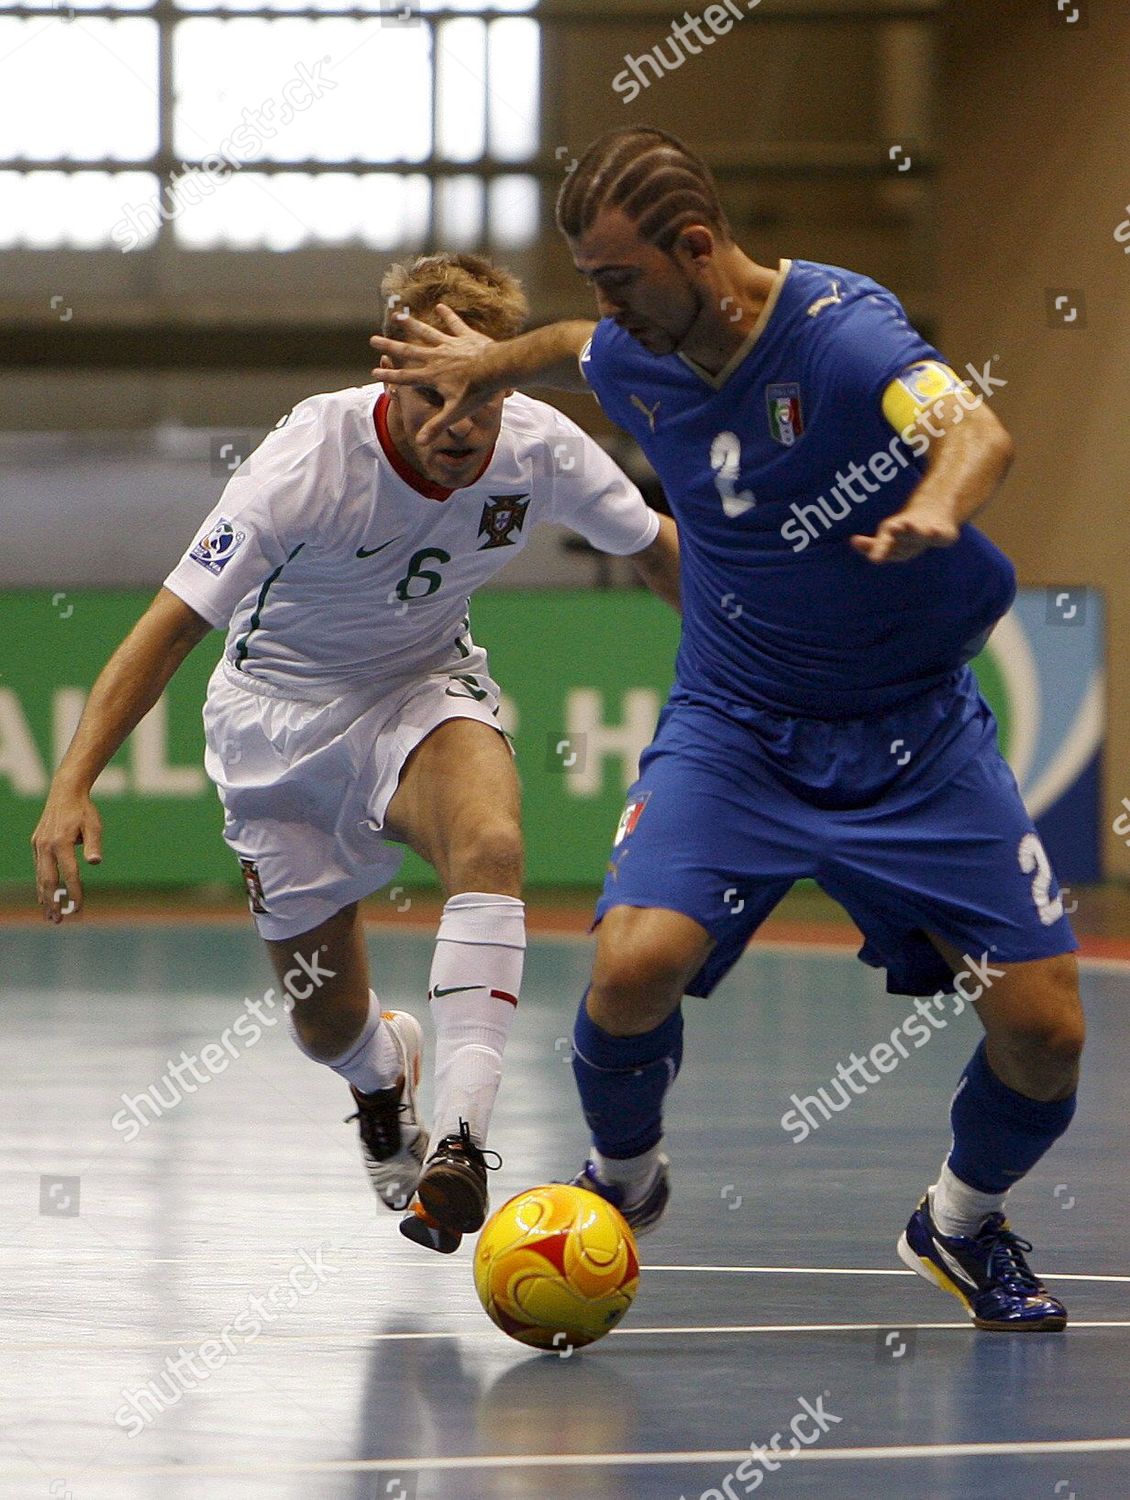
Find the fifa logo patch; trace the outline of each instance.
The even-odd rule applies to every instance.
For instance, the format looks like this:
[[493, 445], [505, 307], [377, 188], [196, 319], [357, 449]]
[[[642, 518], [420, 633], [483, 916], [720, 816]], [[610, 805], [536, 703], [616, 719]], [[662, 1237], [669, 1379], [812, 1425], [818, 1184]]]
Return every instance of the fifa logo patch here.
[[530, 500], [527, 494], [513, 495], [491, 495], [489, 503], [484, 506], [478, 534], [488, 538], [480, 550], [485, 550], [513, 544], [512, 532], [521, 532]]
[[215, 575], [219, 575], [246, 538], [246, 532], [236, 530], [231, 520], [221, 516], [214, 523], [210, 530], [195, 543], [189, 553], [189, 557], [203, 566]]
[[899, 377], [900, 383], [918, 405], [925, 407], [947, 393], [955, 392], [961, 388], [961, 383], [952, 371], [934, 360], [914, 366]]
[[627, 803], [618, 825], [613, 842], [613, 848], [617, 847], [629, 836], [633, 833], [639, 822], [652, 792], [648, 791], [630, 799]]
[[257, 865], [255, 861], [241, 857], [239, 861], [242, 877], [247, 891], [251, 912], [258, 914], [267, 914], [268, 909], [265, 900], [265, 895]]
[[782, 446], [792, 446], [803, 433], [804, 427], [799, 383], [790, 382], [769, 384], [766, 388], [766, 397], [771, 437]]

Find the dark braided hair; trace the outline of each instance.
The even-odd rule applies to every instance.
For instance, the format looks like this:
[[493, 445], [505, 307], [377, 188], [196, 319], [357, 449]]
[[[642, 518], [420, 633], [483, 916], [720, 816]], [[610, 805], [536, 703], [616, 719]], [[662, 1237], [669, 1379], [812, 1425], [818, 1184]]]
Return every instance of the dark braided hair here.
[[572, 239], [589, 229], [601, 208], [619, 207], [636, 228], [638, 235], [667, 254], [684, 228], [697, 222], [708, 226], [728, 240], [732, 232], [707, 165], [672, 134], [649, 127], [627, 127], [608, 132], [590, 145], [562, 186], [556, 204], [557, 228]]

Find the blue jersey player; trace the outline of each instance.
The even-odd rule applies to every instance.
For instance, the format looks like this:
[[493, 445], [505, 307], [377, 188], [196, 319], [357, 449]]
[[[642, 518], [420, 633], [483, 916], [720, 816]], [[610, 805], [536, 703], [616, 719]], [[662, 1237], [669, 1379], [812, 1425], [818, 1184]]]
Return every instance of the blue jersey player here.
[[706, 166], [673, 136], [633, 127], [595, 141], [565, 181], [557, 214], [577, 267], [595, 288], [600, 322], [563, 322], [488, 348], [452, 315], [440, 329], [410, 324], [413, 343], [373, 342], [401, 366], [386, 379], [432, 385], [446, 398], [437, 425], [500, 389], [534, 379], [575, 389], [577, 364], [607, 413], [638, 440], [660, 477], [680, 528], [683, 625], [675, 685], [627, 800], [599, 904], [595, 970], [575, 1026], [575, 1074], [594, 1148], [578, 1181], [618, 1204], [639, 1233], [656, 1224], [669, 1198], [668, 1160], [661, 1150], [663, 1098], [681, 1063], [683, 994], [707, 996], [793, 881], [810, 876], [846, 907], [866, 938], [860, 957], [886, 972], [889, 991], [928, 997], [975, 973], [984, 1033], [951, 1101], [952, 1149], [898, 1242], [901, 1259], [960, 1299], [978, 1327], [1002, 1330], [1063, 1329], [1066, 1311], [1034, 1275], [1003, 1213], [1005, 1196], [1071, 1123], [1084, 1031], [1072, 934], [1047, 857], [996, 743], [996, 726], [968, 665], [1014, 597], [1012, 565], [969, 521], [997, 489], [1010, 463], [1011, 441], [984, 401], [998, 383], [990, 363], [961, 380], [910, 326], [895, 296], [865, 276], [800, 260], [761, 267], [736, 245]]

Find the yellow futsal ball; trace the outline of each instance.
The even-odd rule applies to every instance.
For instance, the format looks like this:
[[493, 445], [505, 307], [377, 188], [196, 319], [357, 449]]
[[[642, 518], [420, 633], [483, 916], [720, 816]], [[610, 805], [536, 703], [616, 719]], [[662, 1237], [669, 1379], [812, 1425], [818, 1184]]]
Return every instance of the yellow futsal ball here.
[[601, 1338], [619, 1323], [634, 1299], [639, 1283], [639, 1257], [633, 1233], [619, 1211], [593, 1192], [563, 1183], [531, 1188], [504, 1203], [481, 1230], [474, 1258], [475, 1287], [486, 1312], [500, 1329], [523, 1344], [546, 1350], [580, 1348]]

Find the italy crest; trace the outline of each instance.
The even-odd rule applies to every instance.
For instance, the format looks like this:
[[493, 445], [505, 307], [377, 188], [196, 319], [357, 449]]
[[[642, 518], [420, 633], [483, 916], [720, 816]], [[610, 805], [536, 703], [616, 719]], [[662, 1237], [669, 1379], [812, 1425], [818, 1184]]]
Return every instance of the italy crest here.
[[771, 383], [765, 388], [771, 437], [782, 446], [792, 446], [803, 432], [804, 427], [799, 384], [794, 382]]

